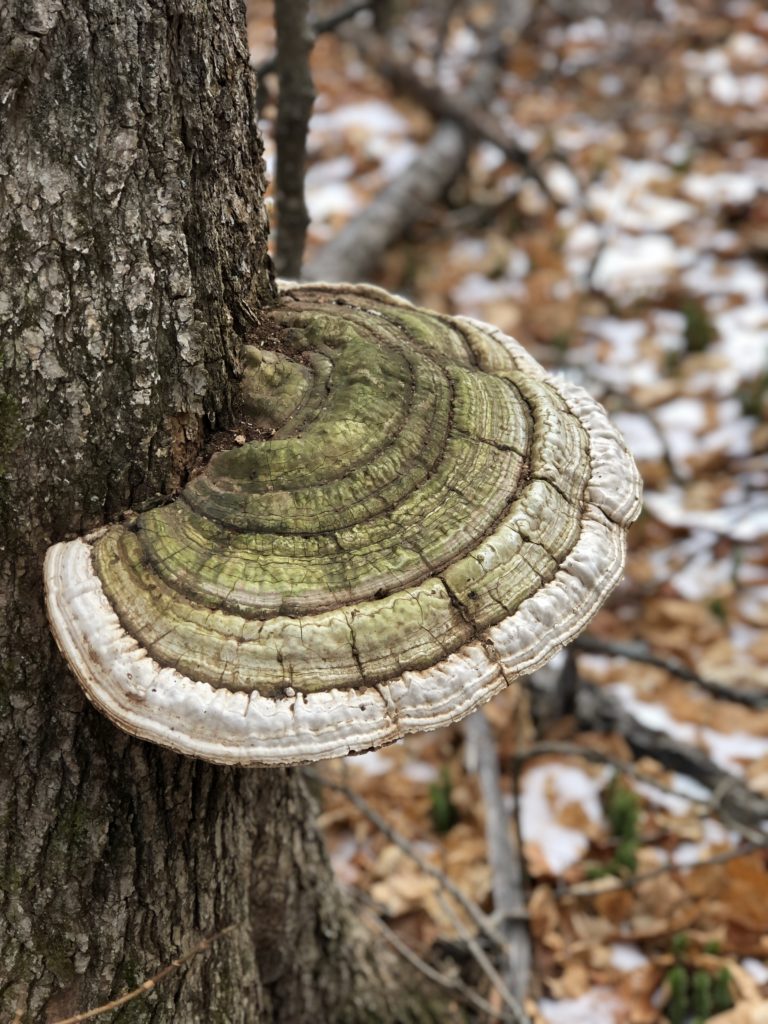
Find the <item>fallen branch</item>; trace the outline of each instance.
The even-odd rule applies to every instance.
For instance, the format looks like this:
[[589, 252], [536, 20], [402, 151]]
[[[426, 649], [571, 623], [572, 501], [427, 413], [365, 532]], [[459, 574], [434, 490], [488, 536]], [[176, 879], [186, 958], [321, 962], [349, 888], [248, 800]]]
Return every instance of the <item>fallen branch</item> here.
[[132, 1001], [146, 994], [169, 975], [212, 946], [217, 941], [241, 926], [234, 923], [200, 942], [187, 953], [174, 960], [136, 988], [109, 1002], [93, 1009], [62, 1019], [52, 1022], [52, 1024], [80, 1024], [123, 1006]]
[[391, 82], [394, 87], [426, 108], [434, 117], [451, 120], [460, 126], [472, 140], [482, 140], [488, 142], [500, 150], [509, 161], [522, 167], [526, 174], [535, 180], [554, 207], [559, 208], [562, 204], [555, 198], [540, 171], [532, 161], [527, 151], [510, 139], [499, 129], [495, 120], [480, 107], [459, 96], [450, 96], [437, 84], [427, 80], [395, 56], [383, 40], [357, 33], [351, 37], [362, 54], [374, 68]]
[[597, 686], [580, 682], [577, 698], [577, 714], [581, 722], [591, 728], [621, 733], [636, 753], [650, 756], [670, 768], [700, 780], [713, 794], [713, 808], [724, 823], [735, 822], [754, 825], [768, 819], [768, 800], [753, 791], [737, 776], [721, 768], [700, 749], [642, 724], [623, 708], [617, 699]]
[[370, 277], [382, 254], [401, 237], [406, 227], [421, 217], [426, 209], [443, 194], [459, 174], [466, 160], [467, 144], [465, 133], [453, 122], [447, 121], [440, 124], [430, 140], [400, 177], [382, 190], [362, 212], [350, 220], [330, 242], [326, 244], [306, 266], [304, 276], [306, 280], [353, 281]]
[[768, 693], [761, 690], [755, 691], [741, 690], [715, 680], [704, 678], [677, 659], [657, 655], [642, 646], [609, 642], [590, 635], [581, 635], [572, 645], [575, 649], [583, 652], [623, 658], [660, 668], [681, 679], [694, 684], [718, 697], [759, 709], [768, 708]]
[[[305, 269], [305, 278], [309, 280], [352, 281], [370, 276], [384, 251], [402, 236], [407, 227], [422, 216], [425, 209], [440, 198], [464, 167], [469, 149], [469, 134], [454, 120], [445, 118], [439, 122], [432, 137], [398, 179], [384, 188], [366, 209], [351, 219], [331, 241], [323, 247]], [[482, 108], [492, 97], [499, 75], [505, 42], [510, 36], [510, 10], [515, 16], [514, 30], [519, 32], [530, 15], [531, 5], [527, 0], [519, 0], [513, 8], [502, 0], [497, 0], [496, 23], [489, 27], [484, 56], [479, 60], [466, 93], [472, 107]]]
[[[610, 765], [618, 772], [637, 781], [669, 795], [682, 799], [699, 808], [702, 817], [713, 815], [718, 816], [718, 812], [722, 811], [720, 797], [715, 793], [707, 800], [700, 799], [681, 793], [672, 786], [639, 769], [632, 763], [613, 756], [605, 752], [576, 743], [559, 741], [541, 741], [521, 752], [514, 758], [517, 763], [522, 764], [541, 756], [577, 757], [590, 762]], [[723, 823], [751, 842], [759, 843], [768, 840], [768, 836], [763, 830], [741, 822], [736, 821], [726, 814]]]
[[520, 1002], [525, 999], [529, 984], [532, 959], [529, 936], [524, 917], [526, 902], [524, 871], [518, 834], [512, 843], [510, 832], [510, 817], [504, 804], [497, 748], [493, 733], [481, 708], [465, 720], [466, 758], [469, 769], [477, 774], [485, 807], [485, 835], [492, 880], [493, 903], [500, 930], [507, 941], [506, 967], [501, 972], [505, 984]]

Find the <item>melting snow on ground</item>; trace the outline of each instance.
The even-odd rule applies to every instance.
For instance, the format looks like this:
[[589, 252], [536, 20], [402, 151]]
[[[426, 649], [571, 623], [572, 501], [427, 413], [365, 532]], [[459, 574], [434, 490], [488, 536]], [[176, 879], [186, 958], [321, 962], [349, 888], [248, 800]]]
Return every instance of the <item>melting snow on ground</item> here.
[[744, 774], [743, 762], [757, 760], [768, 755], [768, 737], [737, 731], [725, 733], [706, 726], [702, 726], [675, 718], [663, 704], [639, 700], [635, 689], [630, 683], [609, 683], [605, 688], [618, 698], [623, 708], [645, 727], [691, 745], [702, 745], [713, 761], [724, 770], [736, 774]]
[[574, 999], [565, 999], [557, 1001], [546, 999], [540, 1001], [539, 1008], [547, 1024], [599, 1024], [623, 1024], [626, 1020], [626, 1005], [609, 988], [595, 988]]
[[544, 764], [534, 766], [524, 774], [521, 794], [520, 825], [524, 842], [534, 843], [543, 855], [552, 873], [558, 875], [583, 858], [590, 844], [583, 827], [570, 827], [562, 821], [563, 812], [571, 805], [577, 805], [589, 821], [598, 827], [605, 822], [600, 795], [610, 775], [610, 770], [590, 773], [576, 766]]

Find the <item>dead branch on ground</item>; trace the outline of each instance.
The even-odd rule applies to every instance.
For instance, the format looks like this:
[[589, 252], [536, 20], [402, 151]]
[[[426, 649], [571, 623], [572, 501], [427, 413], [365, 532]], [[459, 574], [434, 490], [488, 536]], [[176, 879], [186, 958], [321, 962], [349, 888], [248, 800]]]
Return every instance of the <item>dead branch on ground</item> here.
[[698, 780], [713, 793], [713, 810], [726, 824], [731, 821], [749, 825], [759, 824], [768, 818], [768, 799], [754, 792], [737, 776], [721, 768], [700, 749], [659, 731], [645, 726], [624, 709], [616, 698], [599, 687], [581, 681], [577, 697], [577, 714], [581, 722], [596, 730], [617, 732], [625, 738], [636, 754], [649, 756], [668, 767]]
[[525, 999], [530, 981], [532, 956], [528, 931], [524, 918], [526, 903], [525, 876], [519, 837], [516, 833], [513, 840], [510, 832], [511, 820], [502, 795], [498, 752], [493, 734], [484, 712], [480, 709], [467, 718], [464, 726], [466, 745], [466, 761], [469, 769], [477, 774], [485, 808], [485, 834], [492, 880], [493, 904], [500, 930], [507, 940], [506, 964], [501, 973], [506, 984], [520, 1002]]
[[471, 140], [482, 140], [488, 142], [500, 150], [509, 161], [522, 167], [525, 173], [535, 180], [552, 205], [559, 209], [561, 205], [553, 195], [539, 169], [533, 162], [527, 151], [506, 136], [498, 127], [494, 119], [485, 113], [483, 109], [460, 96], [449, 96], [439, 85], [426, 79], [396, 57], [385, 41], [358, 33], [349, 35], [362, 54], [375, 69], [390, 81], [395, 88], [423, 106], [436, 118], [452, 120], [464, 130]]
[[720, 818], [727, 827], [737, 832], [749, 842], [760, 843], [768, 840], [768, 834], [760, 828], [735, 820], [726, 814], [723, 819], [720, 796], [714, 791], [708, 800], [700, 799], [679, 792], [675, 787], [664, 782], [652, 775], [637, 768], [633, 763], [576, 742], [550, 741], [538, 741], [532, 746], [522, 751], [515, 757], [515, 761], [522, 765], [539, 757], [575, 757], [594, 763], [609, 765], [619, 773], [640, 783], [680, 800], [686, 801], [699, 809], [701, 817], [715, 816]]
[[556, 886], [555, 892], [558, 899], [567, 896], [588, 897], [635, 888], [642, 883], [667, 874], [678, 874], [702, 868], [722, 865], [734, 860], [740, 859], [768, 849], [768, 839], [761, 843], [747, 843], [739, 847], [686, 863], [669, 862], [647, 871], [621, 878], [607, 880], [601, 879], [597, 882], [593, 880]]
[[[469, 134], [454, 119], [445, 118], [439, 121], [431, 138], [397, 180], [385, 187], [366, 209], [351, 219], [332, 241], [322, 248], [306, 268], [305, 275], [308, 280], [345, 281], [368, 277], [390, 245], [402, 236], [408, 227], [422, 216], [425, 209], [441, 197], [463, 169], [469, 149]], [[490, 25], [466, 93], [471, 106], [480, 109], [489, 101], [495, 90], [505, 49], [514, 34], [520, 33], [530, 16], [532, 7], [530, 0], [519, 0], [513, 5], [497, 0], [495, 21]]]

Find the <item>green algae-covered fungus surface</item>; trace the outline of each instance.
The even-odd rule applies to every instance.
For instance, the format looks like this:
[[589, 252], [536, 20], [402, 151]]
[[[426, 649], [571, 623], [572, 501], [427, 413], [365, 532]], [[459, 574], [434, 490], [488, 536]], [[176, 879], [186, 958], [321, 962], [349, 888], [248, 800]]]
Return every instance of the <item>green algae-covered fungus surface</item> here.
[[369, 286], [285, 285], [279, 308], [265, 313], [258, 343], [247, 347], [240, 401], [254, 439], [215, 454], [172, 503], [144, 512], [129, 522], [49, 549], [45, 572], [49, 614], [56, 640], [91, 700], [123, 729], [181, 752], [221, 763], [296, 763], [371, 749], [418, 730], [435, 728], [462, 717], [520, 675], [541, 665], [584, 628], [619, 578], [623, 568], [626, 530], [639, 511], [640, 483], [634, 464], [603, 411], [583, 390], [550, 376], [514, 341], [484, 323], [433, 314]]

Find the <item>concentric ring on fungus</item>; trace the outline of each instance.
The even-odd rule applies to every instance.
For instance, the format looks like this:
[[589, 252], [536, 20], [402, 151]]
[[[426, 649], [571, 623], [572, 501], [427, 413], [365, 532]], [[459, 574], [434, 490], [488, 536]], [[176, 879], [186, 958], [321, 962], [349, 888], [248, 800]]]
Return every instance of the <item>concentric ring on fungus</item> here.
[[521, 675], [541, 666], [585, 627], [623, 573], [626, 529], [639, 513], [640, 483], [634, 463], [601, 407], [578, 387], [547, 375], [518, 343], [487, 324], [426, 312], [371, 286], [284, 285], [280, 307], [264, 315], [271, 328], [261, 346], [247, 347], [242, 401], [255, 427], [270, 437], [217, 453], [173, 503], [142, 513], [128, 525], [116, 525], [48, 550], [45, 569], [48, 610], [57, 643], [95, 706], [132, 734], [214, 762], [292, 764], [367, 750], [459, 719]]

